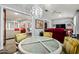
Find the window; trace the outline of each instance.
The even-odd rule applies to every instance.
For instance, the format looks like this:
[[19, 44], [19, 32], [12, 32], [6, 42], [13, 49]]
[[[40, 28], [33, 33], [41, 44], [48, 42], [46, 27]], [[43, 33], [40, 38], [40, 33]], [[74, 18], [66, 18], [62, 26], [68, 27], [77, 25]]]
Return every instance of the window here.
[[[15, 21], [7, 21], [7, 27], [6, 25], [8, 31], [9, 30], [14, 30], [14, 28], [19, 28], [19, 24], [17, 22], [17, 25]], [[15, 27], [15, 25], [16, 25], [16, 26]]]

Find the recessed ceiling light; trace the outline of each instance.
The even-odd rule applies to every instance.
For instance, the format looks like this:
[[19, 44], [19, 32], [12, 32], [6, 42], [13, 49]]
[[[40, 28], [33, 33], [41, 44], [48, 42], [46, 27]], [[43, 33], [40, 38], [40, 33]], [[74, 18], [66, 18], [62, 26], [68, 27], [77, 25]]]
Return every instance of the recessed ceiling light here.
[[19, 13], [14, 12], [16, 13], [13, 14], [18, 15]]
[[60, 17], [63, 15], [59, 14], [59, 18]]
[[47, 8], [45, 11], [46, 12], [48, 12]]

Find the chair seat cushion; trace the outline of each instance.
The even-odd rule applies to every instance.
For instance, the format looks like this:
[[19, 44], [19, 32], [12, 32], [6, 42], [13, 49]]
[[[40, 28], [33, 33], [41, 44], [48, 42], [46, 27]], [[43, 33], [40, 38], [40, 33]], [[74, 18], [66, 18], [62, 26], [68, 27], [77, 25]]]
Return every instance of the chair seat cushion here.
[[21, 34], [16, 34], [16, 40], [18, 43], [22, 40], [26, 38], [27, 35], [24, 33], [19, 33]]
[[43, 33], [44, 37], [47, 37], [52, 38], [53, 33], [51, 32], [45, 32]]

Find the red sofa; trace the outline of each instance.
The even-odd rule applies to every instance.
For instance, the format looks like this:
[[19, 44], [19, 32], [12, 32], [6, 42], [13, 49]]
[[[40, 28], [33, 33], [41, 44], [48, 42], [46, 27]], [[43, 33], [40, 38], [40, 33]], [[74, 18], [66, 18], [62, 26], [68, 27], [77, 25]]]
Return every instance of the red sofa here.
[[20, 33], [25, 33], [26, 31], [26, 29], [24, 28], [16, 28], [13, 30], [18, 31], [22, 32]]
[[52, 38], [56, 39], [62, 43], [64, 42], [64, 38], [66, 34], [66, 31], [64, 31], [64, 28], [49, 28], [45, 29], [45, 32], [52, 32], [53, 33]]

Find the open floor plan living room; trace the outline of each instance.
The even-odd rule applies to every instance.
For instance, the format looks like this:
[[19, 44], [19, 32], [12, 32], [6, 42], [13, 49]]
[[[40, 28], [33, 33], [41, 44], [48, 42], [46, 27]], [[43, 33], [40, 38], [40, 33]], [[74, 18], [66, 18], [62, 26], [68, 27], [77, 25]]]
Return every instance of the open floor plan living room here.
[[1, 4], [0, 7], [0, 54], [79, 54], [79, 39], [78, 41], [79, 37], [79, 4]]

